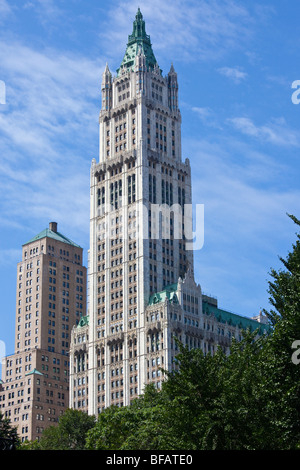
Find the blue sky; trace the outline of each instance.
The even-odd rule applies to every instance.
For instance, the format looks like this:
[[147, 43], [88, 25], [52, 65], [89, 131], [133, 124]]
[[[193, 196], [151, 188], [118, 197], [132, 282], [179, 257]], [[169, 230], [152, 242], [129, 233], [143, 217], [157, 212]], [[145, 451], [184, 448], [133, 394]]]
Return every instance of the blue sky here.
[[300, 106], [292, 102], [292, 83], [300, 78], [300, 46], [299, 25], [300, 5], [298, 0], [244, 0], [172, 0], [132, 1], [60, 0], [0, 0], [0, 79], [6, 86], [6, 103], [0, 105], [0, 272], [1, 279], [0, 338], [6, 345], [6, 354], [14, 353], [16, 266], [21, 259], [21, 245], [48, 226], [50, 221], [58, 221], [58, 230], [84, 247], [86, 261], [89, 242], [89, 176], [92, 157], [98, 159], [98, 118], [101, 100], [100, 93], [102, 73], [107, 61], [113, 74], [121, 63], [138, 5], [142, 11], [158, 63], [166, 76], [172, 61], [178, 74], [180, 107], [182, 116], [182, 159], [189, 158], [192, 166], [193, 202], [205, 206], [204, 247], [195, 253], [195, 276], [205, 293], [217, 296], [220, 307], [248, 316], [256, 315], [260, 308], [268, 308], [268, 284], [270, 267], [281, 267], [278, 255], [285, 256], [295, 240], [295, 226], [285, 213], [291, 213], [300, 218], [299, 193]]

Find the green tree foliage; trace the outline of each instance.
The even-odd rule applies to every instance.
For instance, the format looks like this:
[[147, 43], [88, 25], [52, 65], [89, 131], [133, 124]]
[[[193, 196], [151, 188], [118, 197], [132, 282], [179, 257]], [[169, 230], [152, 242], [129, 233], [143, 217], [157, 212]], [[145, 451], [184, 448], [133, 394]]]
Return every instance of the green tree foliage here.
[[[43, 449], [146, 450], [289, 450], [298, 448], [300, 441], [300, 363], [292, 360], [294, 341], [300, 341], [300, 238], [297, 234], [297, 239], [286, 259], [280, 258], [284, 268], [278, 271], [272, 270], [269, 285], [271, 309], [267, 314], [270, 321], [270, 331], [268, 335], [258, 336], [258, 332], [244, 331], [242, 341], [232, 340], [231, 351], [227, 356], [220, 347], [214, 355], [204, 355], [200, 349], [189, 349], [178, 343], [179, 353], [176, 358], [178, 368], [172, 372], [162, 371], [168, 376], [159, 393], [152, 384], [147, 386], [144, 393], [129, 406], [121, 408], [111, 406], [101, 413], [96, 422], [78, 411], [70, 410], [62, 417], [57, 427], [52, 427], [45, 431], [39, 446]], [[299, 220], [290, 215], [294, 223], [299, 226]]]
[[17, 448], [20, 443], [20, 441], [17, 434], [17, 429], [11, 425], [11, 424], [8, 418], [6, 418], [0, 411], [0, 446], [5, 446], [5, 445], [10, 447]]
[[[245, 332], [241, 342], [233, 340], [230, 355], [225, 355], [220, 348], [214, 356], [203, 354], [201, 350], [185, 348], [180, 344], [177, 359], [179, 366], [178, 371], [166, 372], [168, 378], [160, 392], [155, 391], [153, 386], [146, 389], [145, 395], [137, 399], [130, 407], [122, 408], [111, 407], [100, 415], [96, 425], [89, 433], [87, 440], [88, 448], [101, 449], [195, 450], [208, 449], [251, 449], [255, 450], [270, 449], [295, 449], [300, 441], [299, 417], [300, 403], [299, 387], [300, 383], [300, 366], [292, 361], [292, 345], [295, 340], [300, 340], [300, 282], [300, 253], [299, 238], [285, 261], [282, 257], [283, 269], [279, 271], [271, 270], [272, 280], [269, 284], [270, 301], [273, 308], [268, 314], [270, 321], [270, 334], [258, 337], [256, 332]], [[294, 216], [289, 216], [298, 226], [300, 223]]]
[[87, 415], [87, 414], [81, 411], [71, 409], [67, 409], [60, 419], [58, 425], [49, 427], [45, 429], [39, 442], [35, 441], [32, 443], [27, 443], [22, 446], [22, 450], [84, 450], [87, 432], [95, 425], [95, 417]]
[[[145, 394], [135, 400], [131, 406], [122, 408], [110, 407], [100, 414], [96, 425], [87, 435], [87, 448], [101, 450], [181, 450], [218, 449], [251, 449], [262, 448], [260, 441], [264, 442], [264, 431], [268, 427], [261, 422], [265, 408], [265, 396], [259, 389], [264, 380], [263, 355], [265, 338], [254, 340], [256, 333], [246, 333], [242, 342], [233, 342], [231, 356], [226, 356], [220, 348], [214, 356], [203, 354], [201, 350], [195, 349], [190, 350], [179, 344], [180, 351], [177, 357], [179, 370], [168, 374], [168, 379], [163, 385], [162, 391], [158, 392], [152, 384], [146, 387]], [[269, 421], [265, 419], [267, 425], [271, 427]]]
[[180, 353], [177, 357], [180, 364], [180, 371], [170, 374], [164, 388], [171, 399], [169, 410], [169, 418], [172, 429], [176, 434], [179, 448], [195, 450], [204, 449], [250, 449], [255, 447], [252, 431], [255, 426], [255, 416], [262, 405], [255, 388], [259, 374], [259, 368], [261, 349], [261, 341], [254, 341], [254, 333], [247, 333], [241, 343], [233, 342], [231, 356], [226, 356], [220, 348], [214, 356], [209, 355], [205, 356], [200, 350], [191, 350], [181, 347]]
[[[180, 365], [179, 372], [170, 374], [164, 388], [171, 398], [170, 415], [176, 424], [173, 429], [184, 442], [186, 448], [203, 449], [294, 449], [300, 441], [299, 417], [300, 403], [300, 366], [292, 361], [292, 345], [295, 340], [300, 340], [300, 285], [299, 281], [300, 271], [300, 242], [297, 234], [297, 241], [286, 260], [281, 258], [284, 268], [278, 272], [271, 270], [272, 280], [269, 284], [270, 301], [274, 309], [268, 314], [272, 329], [268, 336], [257, 338], [255, 333], [244, 332], [244, 339], [240, 342], [233, 341], [230, 355], [226, 356], [219, 350], [215, 356], [204, 356], [201, 351], [182, 349], [178, 358]], [[289, 216], [298, 226], [300, 223], [294, 216]]]
[[[286, 259], [279, 257], [284, 267], [277, 271], [272, 268], [271, 273], [272, 280], [269, 283], [270, 302], [273, 308], [267, 313], [272, 327], [272, 333], [270, 336], [268, 345], [271, 352], [266, 366], [273, 379], [273, 384], [274, 390], [277, 390], [277, 398], [282, 411], [281, 428], [285, 441], [290, 443], [292, 447], [296, 441], [300, 442], [300, 364], [292, 360], [293, 352], [294, 354], [293, 343], [300, 340], [300, 234], [296, 233], [297, 241], [292, 247], [292, 251], [288, 253]], [[288, 215], [298, 227], [300, 222], [296, 217]]]
[[104, 410], [99, 416], [96, 426], [88, 433], [87, 440], [87, 448], [99, 450], [153, 450], [166, 448], [166, 446], [170, 440], [165, 414], [168, 409], [164, 403], [165, 395], [157, 391], [152, 384], [147, 386], [143, 395], [133, 401], [130, 406], [120, 408], [112, 406]]

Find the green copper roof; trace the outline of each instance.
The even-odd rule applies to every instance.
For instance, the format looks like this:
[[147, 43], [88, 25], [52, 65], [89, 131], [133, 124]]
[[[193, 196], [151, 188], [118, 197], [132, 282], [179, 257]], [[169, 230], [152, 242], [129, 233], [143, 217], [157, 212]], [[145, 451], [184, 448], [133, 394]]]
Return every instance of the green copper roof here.
[[150, 296], [149, 302], [148, 305], [152, 305], [157, 303], [164, 302], [166, 298], [167, 299], [175, 303], [178, 303], [178, 299], [176, 294], [177, 288], [177, 283], [165, 287], [167, 288], [162, 291], [154, 294]]
[[82, 316], [79, 321], [77, 327], [78, 328], [80, 328], [88, 325], [89, 323], [89, 316]]
[[[223, 310], [203, 300], [202, 304], [202, 308], [203, 314], [212, 315], [216, 317], [217, 321], [222, 323], [226, 323], [235, 327], [236, 326], [243, 330], [249, 329], [252, 331], [258, 330], [258, 334], [262, 334], [269, 331], [269, 326], [247, 317]], [[178, 303], [178, 299], [176, 293], [178, 288], [178, 284], [176, 283], [166, 287], [163, 291], [153, 294], [150, 296], [148, 305], [152, 305], [163, 302], [167, 299], [172, 302]]]
[[208, 315], [212, 314], [216, 317], [217, 321], [222, 323], [226, 323], [233, 326], [237, 326], [241, 329], [245, 330], [249, 329], [252, 331], [256, 331], [258, 328], [258, 333], [261, 334], [270, 330], [268, 326], [253, 319], [229, 312], [221, 309], [204, 301], [203, 301], [202, 305], [203, 313]]
[[35, 241], [37, 241], [46, 237], [54, 239], [70, 245], [72, 246], [79, 247], [79, 245], [78, 245], [65, 236], [58, 232], [55, 232], [48, 228], [47, 228], [41, 232], [37, 235], [27, 242], [22, 245], [24, 246]]
[[118, 77], [120, 74], [122, 66], [128, 70], [132, 70], [135, 64], [135, 58], [140, 48], [145, 57], [147, 69], [153, 69], [157, 63], [156, 59], [153, 52], [151, 43], [150, 36], [146, 34], [145, 27], [145, 23], [141, 12], [139, 8], [138, 9], [135, 20], [133, 23], [133, 30], [132, 34], [128, 36], [128, 41], [127, 46], [123, 60], [120, 67], [117, 71]]
[[26, 374], [25, 375], [25, 376], [32, 375], [42, 375], [40, 376], [44, 375], [36, 369], [33, 369], [32, 371]]

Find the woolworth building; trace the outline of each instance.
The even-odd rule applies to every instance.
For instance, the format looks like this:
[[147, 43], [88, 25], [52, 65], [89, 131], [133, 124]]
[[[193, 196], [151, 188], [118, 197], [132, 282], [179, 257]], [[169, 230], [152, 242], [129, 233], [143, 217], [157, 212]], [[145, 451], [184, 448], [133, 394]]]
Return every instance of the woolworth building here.
[[181, 116], [178, 99], [178, 79], [173, 64], [165, 76], [157, 63], [141, 11], [138, 9], [122, 62], [113, 76], [107, 64], [102, 77], [102, 105], [99, 118], [99, 160], [92, 159], [90, 178], [90, 244], [88, 270], [88, 310], [72, 331], [70, 358], [70, 407], [96, 415], [110, 405], [125, 406], [142, 393], [146, 384], [152, 382], [159, 389], [164, 379], [161, 369], [171, 370], [176, 367], [177, 339], [190, 348], [201, 348], [204, 353], [214, 353], [219, 345], [228, 353], [232, 337], [240, 339], [244, 328], [262, 331], [265, 327], [262, 316], [252, 319], [230, 313], [219, 308], [216, 299], [204, 295], [194, 277], [193, 250], [187, 233], [190, 222], [190, 208], [192, 204], [191, 167], [188, 159], [182, 160], [181, 137]]

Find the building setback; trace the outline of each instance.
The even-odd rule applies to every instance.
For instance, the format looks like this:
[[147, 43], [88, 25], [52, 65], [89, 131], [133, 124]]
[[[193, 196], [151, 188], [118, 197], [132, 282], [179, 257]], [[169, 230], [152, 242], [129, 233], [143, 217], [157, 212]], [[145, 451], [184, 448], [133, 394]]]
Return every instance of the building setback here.
[[70, 358], [70, 406], [96, 415], [109, 405], [126, 406], [144, 390], [145, 384], [153, 382], [159, 390], [163, 379], [161, 368], [170, 370], [175, 366], [174, 359], [177, 353], [176, 337], [184, 344], [213, 354], [219, 345], [228, 353], [232, 336], [240, 339], [244, 328], [264, 330], [264, 325], [252, 319], [229, 313], [219, 308], [216, 299], [203, 295], [200, 286], [194, 279], [193, 251], [187, 236], [188, 215], [192, 200], [190, 160], [181, 161], [181, 115], [178, 103], [178, 85], [177, 76], [173, 64], [165, 77], [157, 63], [141, 12], [138, 9], [122, 63], [113, 78], [107, 64], [102, 79], [102, 106], [99, 118], [99, 161], [92, 160], [90, 180], [90, 238], [88, 288], [88, 313], [72, 331]]
[[59, 417], [69, 406], [69, 355], [71, 332], [72, 327], [79, 322], [81, 317], [86, 317], [86, 269], [83, 265], [83, 252], [82, 248], [57, 231], [57, 223], [53, 222], [48, 225], [50, 226], [22, 246], [22, 260], [17, 266], [17, 285], [15, 343], [15, 353], [4, 358], [2, 362], [2, 382], [0, 390], [0, 411], [10, 419], [12, 425], [17, 427], [18, 433], [22, 441], [39, 438], [43, 430], [50, 425], [57, 423]]

